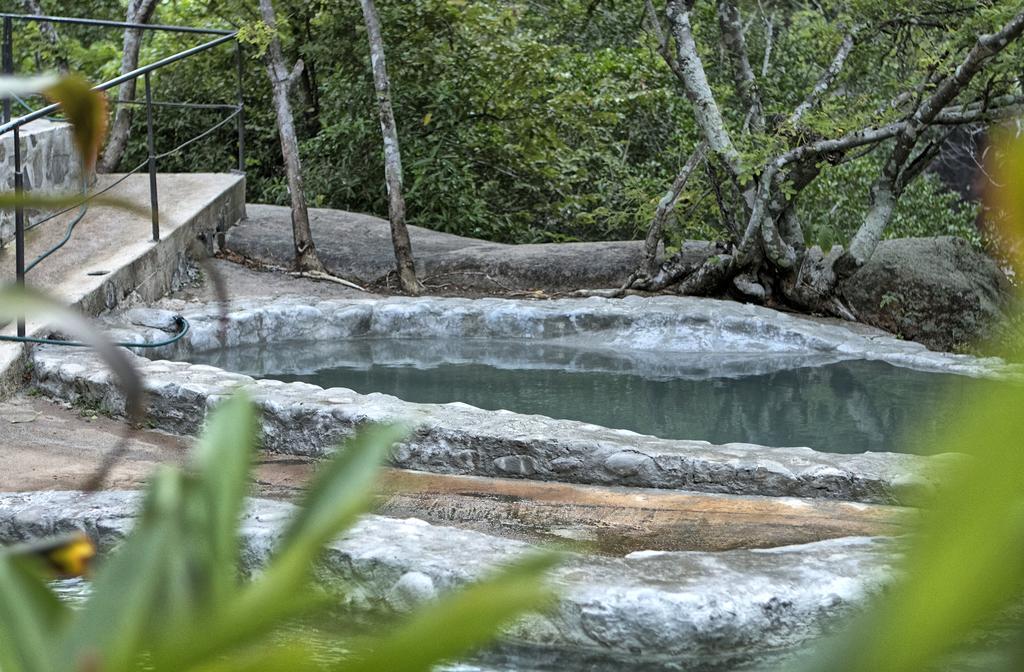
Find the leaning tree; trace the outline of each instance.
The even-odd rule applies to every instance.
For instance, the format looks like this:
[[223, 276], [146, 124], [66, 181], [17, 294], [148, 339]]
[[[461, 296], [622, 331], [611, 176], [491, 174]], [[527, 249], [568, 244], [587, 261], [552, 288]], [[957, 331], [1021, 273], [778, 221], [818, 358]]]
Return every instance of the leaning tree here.
[[[713, 2], [667, 0], [663, 12], [645, 0], [647, 30], [692, 109], [702, 139], [657, 208], [647, 240], [647, 259], [622, 290], [675, 290], [688, 294], [737, 293], [750, 300], [783, 302], [801, 309], [850, 317], [836, 288], [869, 259], [885, 233], [901, 194], [927, 167], [953, 131], [966, 124], [986, 123], [1024, 113], [1024, 54], [1019, 41], [1024, 28], [1024, 10], [1018, 0], [720, 0]], [[867, 195], [868, 211], [848, 244], [825, 251], [806, 246], [798, 206], [801, 194], [830, 167], [867, 157], [880, 166]], [[688, 182], [697, 174], [712, 186], [724, 241], [715, 254], [701, 258], [678, 253], [660, 265], [652, 262], [662, 231]]]

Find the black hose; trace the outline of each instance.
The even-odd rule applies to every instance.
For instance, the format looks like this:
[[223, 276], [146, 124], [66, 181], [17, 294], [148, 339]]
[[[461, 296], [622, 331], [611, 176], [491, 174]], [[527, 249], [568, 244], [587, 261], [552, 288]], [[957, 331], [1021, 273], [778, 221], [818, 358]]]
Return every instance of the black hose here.
[[[190, 332], [190, 323], [181, 315], [175, 316], [174, 321], [179, 331], [171, 338], [161, 341], [149, 343], [141, 343], [121, 342], [114, 344], [122, 347], [133, 348], [156, 348], [175, 344]], [[0, 341], [16, 342], [73, 347], [90, 347], [89, 344], [73, 341], [22, 336], [10, 336], [0, 335]]]

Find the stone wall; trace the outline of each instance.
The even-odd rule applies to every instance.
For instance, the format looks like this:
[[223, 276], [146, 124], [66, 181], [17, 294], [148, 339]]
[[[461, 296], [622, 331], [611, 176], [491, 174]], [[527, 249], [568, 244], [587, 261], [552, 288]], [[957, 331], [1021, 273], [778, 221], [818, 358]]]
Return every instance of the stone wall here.
[[[52, 193], [66, 193], [75, 191], [80, 187], [81, 173], [80, 159], [73, 145], [70, 125], [46, 120], [36, 120], [25, 125], [21, 130], [21, 154], [25, 190], [30, 191], [42, 190]], [[0, 189], [11, 192], [14, 188], [14, 156], [13, 133], [8, 133], [0, 137]], [[0, 211], [0, 247], [14, 240], [14, 213], [10, 211]], [[45, 212], [30, 210], [26, 212], [28, 221], [46, 216]]]

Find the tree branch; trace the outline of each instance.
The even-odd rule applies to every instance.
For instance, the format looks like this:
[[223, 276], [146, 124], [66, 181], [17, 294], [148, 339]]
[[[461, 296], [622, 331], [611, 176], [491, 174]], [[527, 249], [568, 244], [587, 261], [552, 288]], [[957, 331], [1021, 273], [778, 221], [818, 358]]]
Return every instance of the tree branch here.
[[289, 75], [288, 75], [286, 83], [289, 90], [293, 89], [299, 81], [304, 70], [305, 65], [303, 59], [299, 58], [295, 63]]
[[741, 16], [738, 8], [729, 0], [718, 0], [717, 13], [723, 41], [732, 62], [734, 85], [746, 109], [751, 129], [756, 133], [764, 130], [764, 115], [756, 80], [748, 56]]
[[904, 123], [895, 137], [896, 143], [881, 173], [872, 186], [870, 198], [871, 205], [867, 216], [851, 242], [849, 250], [839, 271], [848, 273], [863, 264], [873, 253], [891, 217], [895, 201], [899, 197], [900, 174], [923, 132], [964, 89], [987, 61], [997, 55], [1024, 32], [1024, 9], [1012, 18], [997, 32], [980, 36], [961, 64], [949, 75], [942, 79], [932, 94], [920, 103], [912, 116]]
[[[875, 144], [896, 137], [910, 121], [904, 120], [880, 126], [872, 126], [852, 132], [838, 138], [821, 140], [795, 148], [778, 157], [774, 162], [781, 168], [791, 163], [802, 161], [814, 156], [843, 152], [860, 147]], [[1024, 96], [1002, 96], [992, 100], [994, 106], [989, 109], [984, 109], [978, 101], [965, 106], [952, 106], [942, 109], [931, 121], [933, 125], [960, 125], [983, 122], [990, 122], [1015, 116], [1024, 112]]]
[[766, 13], [760, 0], [758, 0], [758, 7], [761, 14], [765, 29], [765, 44], [761, 70], [761, 75], [762, 79], [767, 77], [769, 70], [774, 38], [774, 23], [770, 14]]
[[694, 150], [675, 179], [670, 189], [659, 202], [654, 215], [645, 240], [643, 265], [641, 271], [652, 277], [657, 269], [657, 247], [662, 238], [664, 226], [669, 216], [673, 211], [680, 196], [694, 171], [704, 157], [707, 147], [707, 142], [702, 142]]
[[680, 67], [676, 56], [672, 49], [667, 36], [663, 29], [655, 8], [651, 0], [645, 0], [645, 11], [648, 21], [649, 29], [656, 40], [658, 44], [658, 51], [670, 69], [680, 82], [684, 82], [684, 76]]
[[845, 35], [830, 64], [817, 81], [805, 100], [794, 110], [788, 120], [789, 125], [795, 126], [803, 116], [819, 101], [821, 97], [832, 85], [841, 71], [854, 46], [856, 28]]
[[738, 178], [742, 171], [741, 159], [731, 139], [707, 78], [694, 38], [689, 16], [690, 3], [683, 0], [670, 0], [667, 4], [667, 13], [676, 42], [678, 53], [678, 61], [682, 80], [688, 98], [693, 105], [695, 118], [700, 129], [712, 152], [719, 156], [729, 168], [734, 178]]

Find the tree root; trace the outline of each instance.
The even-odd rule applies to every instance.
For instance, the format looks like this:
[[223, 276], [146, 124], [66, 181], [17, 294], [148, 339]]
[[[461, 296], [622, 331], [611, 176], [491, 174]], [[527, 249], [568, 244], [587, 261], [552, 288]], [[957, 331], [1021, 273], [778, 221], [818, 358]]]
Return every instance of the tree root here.
[[368, 290], [355, 283], [322, 271], [290, 271], [286, 273], [291, 276], [311, 279], [336, 283], [362, 292], [368, 292]]

